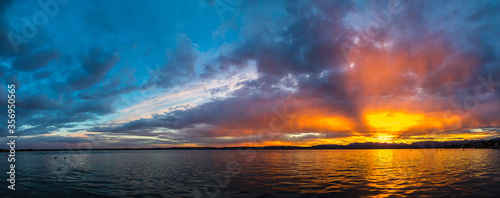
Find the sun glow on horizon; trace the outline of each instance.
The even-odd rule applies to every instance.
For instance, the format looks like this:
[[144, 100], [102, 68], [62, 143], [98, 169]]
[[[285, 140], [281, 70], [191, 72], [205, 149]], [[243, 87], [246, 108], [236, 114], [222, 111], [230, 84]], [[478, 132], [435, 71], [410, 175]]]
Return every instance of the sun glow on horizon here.
[[366, 120], [368, 125], [372, 126], [374, 128], [378, 131], [384, 131], [393, 132], [402, 131], [407, 129], [418, 124], [426, 118], [420, 114], [413, 114], [401, 112], [392, 112], [386, 111], [388, 112], [370, 112], [365, 115]]

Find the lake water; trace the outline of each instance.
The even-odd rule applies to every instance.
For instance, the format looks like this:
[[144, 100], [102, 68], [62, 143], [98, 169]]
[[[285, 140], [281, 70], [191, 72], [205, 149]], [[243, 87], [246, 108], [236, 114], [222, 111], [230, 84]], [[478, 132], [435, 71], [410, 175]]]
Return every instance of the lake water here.
[[7, 187], [8, 160], [2, 155], [0, 162], [3, 185], [0, 189], [1, 197], [12, 195], [19, 197], [94, 197], [98, 196], [115, 197], [294, 197], [487, 197], [497, 197], [500, 193], [500, 150], [480, 149], [432, 149], [402, 150], [271, 150], [249, 151], [225, 150], [172, 150], [61, 152], [18, 152], [16, 160], [16, 190], [14, 194]]

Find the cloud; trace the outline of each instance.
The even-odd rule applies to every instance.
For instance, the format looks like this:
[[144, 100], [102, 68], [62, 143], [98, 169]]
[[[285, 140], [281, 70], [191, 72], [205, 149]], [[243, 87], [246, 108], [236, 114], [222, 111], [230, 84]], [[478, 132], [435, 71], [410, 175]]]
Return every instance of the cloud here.
[[[207, 10], [188, 9], [173, 3], [172, 15], [156, 17], [154, 6], [145, 3], [131, 16], [124, 16], [123, 12], [109, 12], [81, 10], [72, 16], [98, 16], [82, 22], [83, 33], [74, 32], [63, 18], [55, 18], [30, 45], [24, 45], [18, 54], [12, 53], [6, 40], [0, 39], [1, 77], [3, 83], [21, 83], [19, 91], [20, 121], [28, 126], [22, 132], [33, 135], [51, 133], [57, 134], [84, 131], [99, 133], [108, 138], [117, 137], [116, 142], [106, 141], [108, 146], [229, 145], [259, 144], [304, 145], [374, 141], [414, 141], [434, 137], [438, 140], [472, 137], [477, 138], [492, 138], [496, 133], [470, 134], [470, 128], [498, 127], [500, 73], [498, 12], [499, 2], [485, 1], [475, 4], [467, 2], [400, 1], [403, 11], [390, 15], [387, 24], [366, 41], [366, 26], [381, 20], [374, 16], [388, 9], [391, 1], [274, 1], [261, 3], [245, 2], [235, 8], [235, 14], [222, 24], [216, 12], [199, 18], [190, 12], [180, 13], [186, 10], [205, 14]], [[7, 34], [13, 25], [2, 18], [0, 35]], [[352, 45], [354, 50], [346, 58], [344, 44]], [[134, 5], [122, 4], [124, 10], [136, 10]], [[3, 14], [10, 7], [0, 5], [0, 10]], [[80, 2], [86, 9], [94, 6]], [[60, 35], [53, 40], [46, 35]], [[112, 1], [104, 6], [116, 7]], [[132, 19], [138, 14], [146, 18]], [[94, 23], [99, 18], [106, 18], [102, 22]], [[100, 38], [88, 38], [90, 34]], [[73, 40], [80, 35], [82, 40]]]
[[49, 98], [46, 94], [39, 94], [37, 95], [30, 95], [24, 98], [22, 98], [16, 103], [23, 109], [28, 110], [32, 109], [33, 111], [34, 109], [41, 110], [47, 110], [52, 111], [60, 109], [63, 107], [60, 100], [53, 99]]
[[[14, 48], [12, 46], [11, 42], [8, 37], [9, 32], [10, 33], [9, 29], [9, 25], [6, 21], [6, 17], [5, 13], [12, 4], [13, 0], [8, 0], [4, 1], [1, 1], [0, 6], [0, 52], [0, 56], [11, 56], [15, 54]], [[20, 51], [25, 51], [21, 49]]]
[[90, 50], [88, 56], [81, 57], [80, 61], [81, 67], [85, 72], [78, 70], [69, 76], [68, 77], [68, 82], [73, 88], [77, 90], [81, 90], [92, 86], [103, 78], [109, 71], [113, 67], [120, 61], [119, 55], [115, 52], [106, 52], [100, 48], [95, 48]]
[[177, 43], [175, 47], [172, 51], [168, 50], [166, 55], [168, 63], [163, 66], [152, 72], [152, 76], [149, 80], [148, 84], [152, 84], [157, 85], [161, 87], [169, 88], [173, 86], [181, 84], [195, 77], [195, 69], [197, 60], [199, 55], [199, 51], [197, 49], [197, 45], [191, 42], [191, 40], [184, 35], [181, 34], [177, 36]]
[[[464, 93], [476, 86], [478, 82], [474, 80], [488, 62], [498, 61], [498, 57], [486, 52], [474, 53], [477, 44], [457, 47], [456, 36], [434, 31], [425, 13], [432, 13], [429, 3], [418, 2], [405, 5], [406, 11], [393, 17], [388, 29], [383, 31], [367, 46], [362, 48], [360, 53], [353, 61], [354, 68], [349, 68], [340, 47], [343, 42], [352, 42], [350, 37], [358, 31], [345, 23], [345, 16], [359, 11], [358, 3], [349, 1], [332, 2], [305, 2], [290, 4], [287, 8], [286, 23], [277, 23], [280, 19], [265, 21], [265, 16], [245, 19], [252, 27], [243, 27], [243, 41], [232, 51], [219, 56], [215, 64], [205, 65], [203, 76], [208, 76], [215, 71], [222, 71], [233, 65], [245, 65], [250, 61], [255, 61], [259, 74], [259, 79], [244, 82], [243, 87], [233, 92], [229, 98], [214, 100], [193, 108], [153, 116], [107, 128], [100, 128], [101, 132], [143, 135], [164, 134], [153, 130], [162, 128], [176, 131], [187, 138], [196, 135], [206, 138], [212, 138], [214, 144], [221, 137], [237, 138], [258, 134], [260, 130], [269, 126], [267, 122], [274, 117], [273, 107], [288, 105], [290, 114], [298, 116], [281, 132], [288, 133], [308, 132], [324, 134], [336, 134], [342, 137], [362, 135], [372, 137], [388, 135], [395, 138], [429, 134], [439, 131], [443, 133], [452, 132], [446, 130], [459, 130], [473, 126], [476, 118], [463, 116], [454, 109], [454, 104], [463, 106]], [[410, 123], [401, 131], [395, 133], [374, 125], [369, 114], [373, 112], [402, 112], [391, 116], [417, 116], [421, 123]], [[385, 4], [376, 4], [364, 9], [383, 9]], [[275, 25], [270, 29], [261, 29], [268, 23]], [[483, 126], [493, 123], [483, 118]], [[312, 140], [321, 138], [314, 136], [303, 136]], [[280, 136], [282, 140], [292, 141], [286, 136]], [[491, 45], [485, 45], [488, 49], [493, 50]], [[173, 132], [165, 132], [169, 137]]]
[[54, 50], [50, 51], [45, 51], [34, 54], [25, 55], [18, 58], [12, 63], [12, 67], [19, 70], [24, 71], [33, 71], [46, 66], [51, 61], [59, 57], [60, 53]]

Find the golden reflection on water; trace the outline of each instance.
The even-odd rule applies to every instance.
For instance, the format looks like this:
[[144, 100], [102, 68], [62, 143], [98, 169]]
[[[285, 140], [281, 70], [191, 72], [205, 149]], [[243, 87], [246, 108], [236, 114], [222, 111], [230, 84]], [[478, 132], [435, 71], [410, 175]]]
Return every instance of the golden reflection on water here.
[[[348, 196], [363, 197], [386, 197], [393, 196], [402, 197], [419, 195], [424, 196], [431, 192], [435, 195], [445, 195], [447, 191], [469, 195], [481, 194], [481, 184], [476, 181], [489, 181], [498, 180], [498, 150], [463, 149], [381, 149], [379, 150], [327, 150], [261, 151], [253, 162], [244, 167], [249, 175], [257, 175], [264, 188], [274, 192], [281, 191], [320, 194], [341, 192]], [[259, 185], [258, 181], [253, 185]]]
[[[19, 188], [31, 190], [22, 192], [36, 192], [35, 197], [49, 197], [53, 192], [72, 194], [89, 193], [93, 195], [112, 194], [119, 197], [142, 196], [146, 194], [161, 197], [193, 197], [193, 189], [198, 189], [207, 195], [216, 193], [217, 197], [361, 197], [495, 197], [500, 193], [500, 150], [484, 149], [403, 149], [399, 150], [260, 150], [252, 155], [243, 155], [237, 150], [178, 150], [156, 151], [99, 151], [75, 153], [71, 152], [23, 152], [16, 165], [19, 175]], [[238, 173], [223, 176], [228, 170], [228, 162], [237, 162]], [[204, 192], [207, 185], [211, 186], [210, 193]]]

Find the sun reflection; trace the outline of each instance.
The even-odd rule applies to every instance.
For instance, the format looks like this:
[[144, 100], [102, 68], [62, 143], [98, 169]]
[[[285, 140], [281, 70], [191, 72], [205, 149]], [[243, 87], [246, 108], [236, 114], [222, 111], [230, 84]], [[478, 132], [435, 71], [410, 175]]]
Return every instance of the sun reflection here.
[[[317, 195], [326, 195], [323, 197], [357, 197], [353, 195], [363, 195], [359, 197], [418, 197], [425, 196], [430, 191], [445, 193], [451, 190], [458, 190], [467, 195], [477, 194], [476, 188], [480, 188], [485, 183], [475, 182], [475, 178], [494, 178], [495, 171], [485, 164], [497, 161], [490, 156], [496, 156], [492, 150], [479, 150], [445, 149], [441, 150], [431, 149], [370, 149], [368, 150], [346, 150], [278, 151], [263, 152], [256, 156], [257, 163], [244, 169], [247, 175], [254, 175], [259, 182], [265, 184], [265, 188], [271, 192], [284, 191], [299, 193], [313, 197]], [[237, 187], [242, 190], [247, 187], [245, 183], [239, 183]], [[492, 175], [476, 174], [478, 170], [486, 172]], [[351, 189], [356, 189], [355, 193]]]

